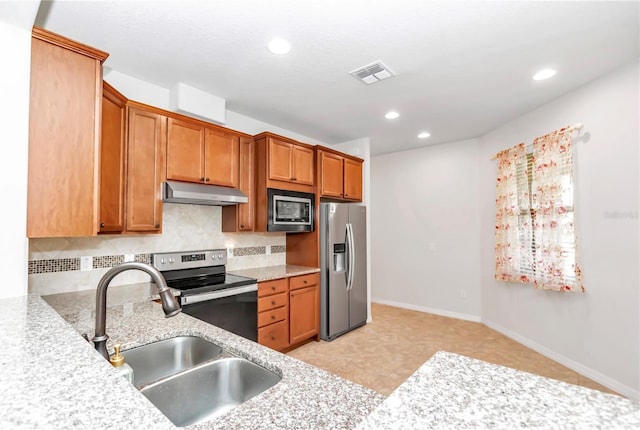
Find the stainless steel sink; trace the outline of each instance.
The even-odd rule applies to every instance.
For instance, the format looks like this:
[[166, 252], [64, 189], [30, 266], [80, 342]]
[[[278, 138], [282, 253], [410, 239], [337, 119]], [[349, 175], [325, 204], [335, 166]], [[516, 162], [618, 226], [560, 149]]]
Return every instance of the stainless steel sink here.
[[182, 427], [203, 422], [222, 414], [268, 389], [280, 381], [281, 377], [273, 372], [242, 358], [223, 358], [193, 368], [144, 387], [139, 391], [144, 395], [166, 416], [177, 426]]
[[122, 352], [126, 362], [134, 369], [134, 386], [140, 388], [148, 384], [189, 369], [222, 355], [224, 350], [219, 346], [200, 337], [190, 336], [177, 336], [138, 347]]
[[178, 336], [138, 347], [122, 352], [125, 360], [134, 370], [134, 386], [177, 426], [181, 427], [206, 421], [220, 415], [259, 394], [278, 383], [282, 379], [279, 375], [246, 359], [236, 357], [216, 344], [195, 336]]

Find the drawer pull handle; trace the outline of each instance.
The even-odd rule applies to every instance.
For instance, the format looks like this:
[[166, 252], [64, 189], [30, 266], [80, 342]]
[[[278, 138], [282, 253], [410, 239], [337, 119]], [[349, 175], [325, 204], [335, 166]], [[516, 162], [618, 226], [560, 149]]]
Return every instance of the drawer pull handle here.
[[304, 280], [304, 284], [307, 284], [307, 280]]
[[275, 320], [275, 316], [273, 314], [271, 317], [272, 320]]
[[272, 286], [272, 290], [275, 291], [276, 289], [276, 287], [274, 286]]
[[277, 303], [274, 301], [272, 301], [271, 304], [274, 305]]
[[273, 336], [271, 336], [271, 340], [274, 341], [277, 339]]

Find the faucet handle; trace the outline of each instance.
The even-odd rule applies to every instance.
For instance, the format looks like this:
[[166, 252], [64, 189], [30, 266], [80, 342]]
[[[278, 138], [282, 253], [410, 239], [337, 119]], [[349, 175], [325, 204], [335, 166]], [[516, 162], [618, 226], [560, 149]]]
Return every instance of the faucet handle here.
[[124, 363], [124, 358], [120, 353], [121, 344], [115, 344], [114, 347], [114, 352], [113, 356], [109, 359], [110, 363], [115, 367], [119, 367], [123, 365]]

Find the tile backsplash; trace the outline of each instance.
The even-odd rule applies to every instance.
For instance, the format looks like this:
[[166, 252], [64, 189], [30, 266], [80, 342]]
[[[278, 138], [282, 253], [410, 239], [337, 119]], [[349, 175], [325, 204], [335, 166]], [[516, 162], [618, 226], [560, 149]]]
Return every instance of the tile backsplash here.
[[[227, 271], [286, 264], [286, 233], [221, 233], [221, 206], [201, 206], [163, 203], [163, 233], [154, 235], [129, 235], [125, 236], [107, 235], [94, 237], [29, 239], [29, 293], [42, 295], [90, 289], [95, 289], [102, 275], [110, 268], [125, 261], [125, 255], [132, 255], [135, 260], [150, 263], [151, 254], [161, 252], [192, 251], [207, 249], [232, 248], [233, 256], [227, 259]], [[140, 271], [132, 270], [119, 274], [112, 282], [113, 286], [150, 281], [148, 275]], [[88, 261], [89, 270], [81, 270], [83, 258]]]

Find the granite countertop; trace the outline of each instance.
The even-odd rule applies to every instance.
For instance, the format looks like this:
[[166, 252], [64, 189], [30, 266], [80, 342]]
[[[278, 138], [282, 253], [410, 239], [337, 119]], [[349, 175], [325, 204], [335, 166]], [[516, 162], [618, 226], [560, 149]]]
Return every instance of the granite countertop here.
[[451, 353], [441, 351], [436, 353], [355, 428], [359, 430], [392, 429], [465, 429], [476, 428], [509, 429], [522, 428], [547, 429], [640, 429], [640, 405], [622, 397], [551, 379]]
[[[64, 293], [44, 297], [30, 296], [0, 300], [0, 340], [4, 347], [0, 359], [0, 384], [4, 391], [0, 403], [0, 428], [103, 428], [168, 429], [176, 427], [137, 390], [116, 372], [79, 334], [86, 333], [92, 338], [95, 318], [94, 300], [95, 291]], [[195, 335], [214, 342], [233, 354], [246, 358], [281, 375], [282, 379], [273, 387], [233, 409], [226, 414], [205, 423], [188, 427], [194, 429], [293, 429], [352, 428], [383, 400], [384, 396], [349, 381], [184, 314], [166, 319], [159, 304], [149, 300], [150, 287], [145, 284], [108, 288], [107, 332], [111, 341], [121, 343], [124, 350], [155, 341], [180, 335]], [[128, 302], [126, 297], [135, 298], [138, 302]]]
[[280, 265], [278, 266], [272, 266], [248, 269], [234, 270], [229, 271], [229, 273], [252, 278], [256, 278], [259, 282], [307, 274], [320, 272], [320, 268], [294, 265]]

